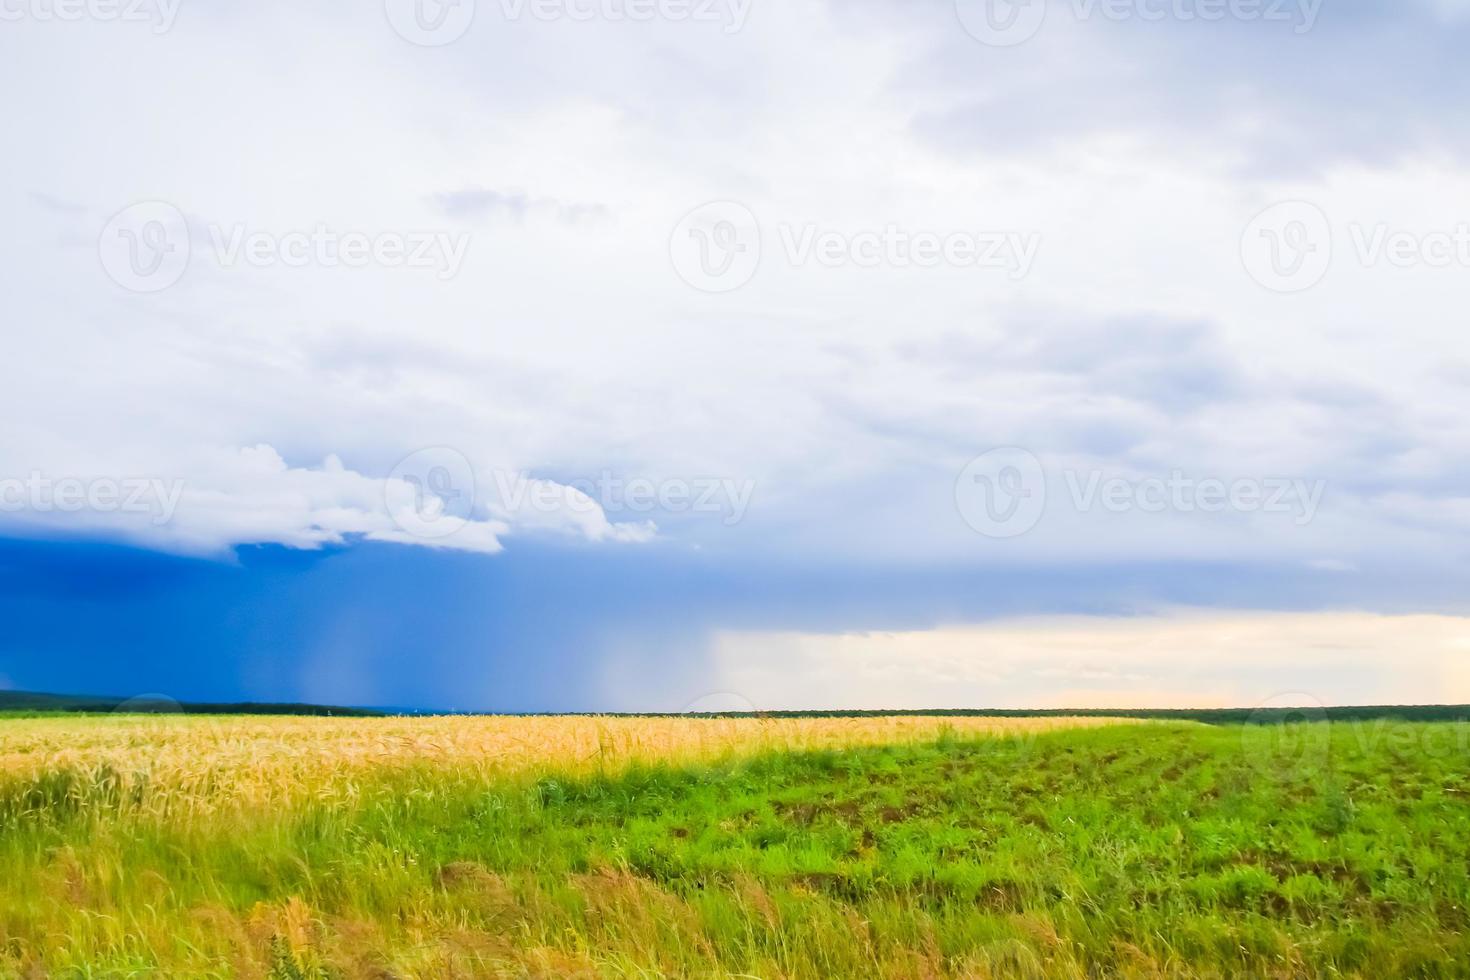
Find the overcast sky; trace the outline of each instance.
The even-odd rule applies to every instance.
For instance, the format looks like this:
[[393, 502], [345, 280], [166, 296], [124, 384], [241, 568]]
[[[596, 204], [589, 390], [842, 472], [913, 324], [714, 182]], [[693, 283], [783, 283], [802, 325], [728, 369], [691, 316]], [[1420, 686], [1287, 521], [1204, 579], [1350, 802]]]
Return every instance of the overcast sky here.
[[[763, 707], [1257, 701], [1295, 690], [1326, 701], [1439, 700], [1466, 681], [1470, 480], [1470, 4], [1459, 0], [848, 0], [486, 0], [223, 4], [209, 0], [0, 0], [3, 357], [0, 361], [0, 604], [17, 626], [0, 644], [0, 684], [17, 687], [498, 709], [677, 708], [717, 692]], [[1375, 679], [1413, 648], [1411, 678]]]

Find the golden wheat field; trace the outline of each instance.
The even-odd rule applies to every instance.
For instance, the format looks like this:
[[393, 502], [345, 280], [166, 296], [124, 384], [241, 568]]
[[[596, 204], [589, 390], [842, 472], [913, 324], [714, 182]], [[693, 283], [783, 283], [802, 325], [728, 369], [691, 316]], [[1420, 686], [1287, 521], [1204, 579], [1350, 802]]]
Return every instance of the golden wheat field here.
[[[644, 810], [670, 816], [681, 806], [707, 806], [709, 791], [764, 759], [784, 771], [799, 759], [842, 760], [868, 748], [987, 743], [1023, 751], [1044, 734], [1109, 724], [1094, 718], [382, 717], [140, 715], [0, 717], [0, 979], [49, 977], [402, 978], [617, 976], [821, 976], [873, 974], [878, 961], [845, 931], [854, 910], [839, 902], [782, 914], [752, 870], [732, 866], [693, 891], [638, 871]], [[750, 817], [743, 802], [733, 811], [708, 814], [732, 841]], [[809, 920], [789, 936], [767, 935], [776, 914]], [[687, 826], [657, 832], [682, 848], [692, 843]], [[899, 939], [885, 959], [906, 957], [909, 940]]]
[[0, 721], [0, 777], [13, 780], [64, 772], [80, 775], [79, 786], [108, 782], [148, 788], [137, 802], [177, 814], [240, 805], [276, 805], [307, 797], [353, 792], [355, 779], [397, 769], [426, 767], [482, 778], [529, 776], [548, 770], [564, 773], [613, 772], [631, 764], [682, 763], [772, 751], [794, 751], [916, 742], [947, 732], [968, 736], [1010, 736], [1113, 723], [1110, 719], [1072, 717], [986, 718], [889, 717], [833, 718], [542, 716], [456, 716], [367, 718], [141, 715], [45, 717]]

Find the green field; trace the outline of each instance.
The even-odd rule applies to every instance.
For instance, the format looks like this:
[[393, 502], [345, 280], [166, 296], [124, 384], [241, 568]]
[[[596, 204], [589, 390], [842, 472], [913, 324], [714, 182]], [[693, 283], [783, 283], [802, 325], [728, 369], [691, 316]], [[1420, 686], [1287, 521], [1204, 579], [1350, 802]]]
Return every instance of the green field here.
[[709, 761], [492, 777], [443, 767], [405, 766], [355, 778], [349, 790], [293, 805], [177, 819], [131, 812], [126, 794], [147, 794], [139, 785], [56, 770], [0, 783], [0, 976], [463, 977], [481, 976], [754, 977], [1445, 977], [1470, 975], [1470, 724], [1379, 721], [1250, 726], [1164, 722], [996, 738], [947, 733], [921, 743], [757, 754]]

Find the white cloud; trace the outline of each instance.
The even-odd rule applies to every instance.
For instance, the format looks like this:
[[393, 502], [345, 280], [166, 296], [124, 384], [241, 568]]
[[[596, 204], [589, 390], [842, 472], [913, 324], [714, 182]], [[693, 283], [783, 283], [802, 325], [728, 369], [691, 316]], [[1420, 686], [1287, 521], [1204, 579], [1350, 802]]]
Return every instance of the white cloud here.
[[[187, 484], [169, 524], [0, 513], [0, 523], [121, 532], [153, 547], [214, 551], [257, 540], [311, 548], [359, 537], [494, 552], [516, 531], [557, 528], [611, 543], [662, 534], [785, 559], [886, 564], [1198, 560], [1372, 564], [1388, 557], [1451, 565], [1461, 545], [1470, 421], [1462, 372], [1470, 351], [1459, 313], [1464, 270], [1360, 268], [1340, 255], [1320, 288], [1293, 297], [1268, 293], [1239, 263], [1241, 229], [1265, 206], [1283, 197], [1314, 199], [1334, 219], [1434, 230], [1470, 192], [1457, 158], [1458, 102], [1409, 98], [1395, 59], [1443, 43], [1412, 17], [1348, 116], [1278, 53], [1195, 25], [1181, 49], [1097, 30], [999, 54], [963, 35], [950, 3], [844, 5], [806, 0], [760, 8], [737, 34], [702, 24], [484, 23], [445, 49], [416, 48], [392, 34], [378, 6], [190, 8], [163, 37], [120, 24], [10, 24], [0, 38], [0, 69], [8, 138], [28, 151], [0, 158], [9, 197], [0, 260], [11, 274], [0, 386], [17, 407], [0, 421], [0, 476], [158, 476]], [[1052, 512], [1038, 530], [1001, 547], [966, 528], [953, 507], [954, 479], [969, 459], [1001, 444], [1028, 447], [1054, 469], [1328, 481], [1318, 518], [1301, 529], [1254, 518]], [[337, 233], [469, 232], [464, 268], [449, 282], [412, 268], [226, 268], [197, 251], [179, 284], [156, 294], [130, 294], [101, 273], [94, 243], [109, 215], [138, 200], [171, 201], [201, 229], [220, 222], [278, 236], [325, 225]], [[760, 489], [739, 525], [659, 514], [618, 521], [567, 490], [561, 515], [484, 509], [454, 537], [405, 534], [382, 505], [381, 481], [401, 458], [426, 445], [455, 447], [483, 473], [531, 474], [559, 487], [603, 469], [662, 478], [739, 480]], [[835, 231], [1038, 232], [1035, 270], [1020, 283], [963, 269], [795, 267], [780, 256], [779, 229], [812, 223]], [[765, 228], [761, 268], [748, 286], [725, 295], [699, 294], [669, 264], [670, 230], [694, 205], [741, 200]], [[1360, 14], [1302, 43], [1315, 59], [1369, 48], [1381, 15]], [[1267, 149], [1301, 112], [1311, 114], [1310, 144], [1279, 155], [1313, 164], [1281, 171], [1244, 166], [1241, 151]], [[1205, 48], [1231, 71], [1193, 87], [1173, 86], [1182, 57]], [[558, 220], [480, 221], [486, 211]], [[1300, 99], [1258, 90], [1275, 79]], [[1387, 125], [1396, 152], [1375, 152]]]
[[[260, 445], [243, 449], [206, 452], [175, 461], [163, 475], [129, 477], [121, 481], [96, 474], [60, 476], [37, 470], [3, 488], [3, 515], [24, 528], [71, 534], [86, 532], [123, 538], [163, 550], [200, 555], [223, 555], [234, 545], [272, 543], [300, 549], [316, 549], [361, 539], [493, 555], [503, 549], [502, 539], [510, 534], [549, 531], [573, 533], [594, 541], [644, 542], [656, 533], [648, 523], [612, 523], [597, 504], [574, 489], [539, 480], [542, 491], [535, 509], [504, 511], [477, 490], [477, 479], [461, 480], [451, 491], [466, 502], [463, 508], [446, 512], [431, 480], [416, 474], [368, 475], [349, 469], [334, 455], [315, 466], [290, 466], [273, 447]], [[97, 502], [91, 489], [99, 482], [122, 485]], [[82, 488], [67, 494], [67, 484]]]

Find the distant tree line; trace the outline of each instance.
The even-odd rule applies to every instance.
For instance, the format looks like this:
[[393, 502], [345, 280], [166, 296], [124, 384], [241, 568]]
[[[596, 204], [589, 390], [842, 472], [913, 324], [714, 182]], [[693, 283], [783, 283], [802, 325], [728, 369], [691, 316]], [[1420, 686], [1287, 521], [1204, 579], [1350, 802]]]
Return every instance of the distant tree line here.
[[[1429, 722], [1470, 721], [1470, 705], [1301, 707], [1297, 708], [1157, 709], [992, 709], [748, 711], [698, 713], [681, 716], [708, 718], [984, 717], [993, 718], [1074, 717], [1118, 717], [1144, 719], [1194, 721], [1211, 724], [1274, 724], [1293, 721], [1354, 721], [1388, 719]], [[123, 698], [0, 691], [0, 712], [153, 713], [291, 715], [359, 717], [450, 714], [472, 716], [476, 713], [412, 711], [295, 703], [233, 703], [179, 702], [162, 697]], [[644, 713], [617, 713], [625, 717], [680, 717], [666, 713], [648, 712]], [[597, 713], [566, 713], [593, 717]]]
[[51, 712], [109, 713], [118, 712], [154, 714], [247, 714], [370, 717], [388, 714], [379, 710], [294, 703], [231, 703], [179, 702], [162, 696], [147, 696], [130, 698], [0, 691], [0, 712], [46, 713]]

